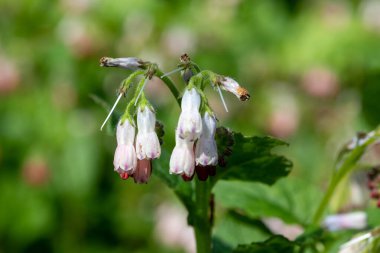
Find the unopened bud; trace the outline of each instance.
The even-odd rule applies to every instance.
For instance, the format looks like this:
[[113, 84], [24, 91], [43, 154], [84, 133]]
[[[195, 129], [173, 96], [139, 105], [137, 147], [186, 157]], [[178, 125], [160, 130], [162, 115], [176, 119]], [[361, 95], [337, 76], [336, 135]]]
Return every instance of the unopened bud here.
[[140, 59], [133, 57], [122, 58], [118, 58], [102, 57], [100, 60], [100, 66], [105, 67], [119, 67], [135, 71], [135, 70], [140, 69], [144, 69], [144, 62]]

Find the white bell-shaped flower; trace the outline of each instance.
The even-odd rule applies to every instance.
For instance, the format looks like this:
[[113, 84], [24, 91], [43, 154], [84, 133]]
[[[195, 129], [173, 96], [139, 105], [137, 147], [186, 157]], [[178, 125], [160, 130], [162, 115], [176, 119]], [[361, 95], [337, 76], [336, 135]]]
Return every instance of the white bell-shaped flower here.
[[218, 157], [216, 141], [215, 142], [216, 120], [214, 115], [210, 115], [207, 111], [203, 116], [202, 121], [203, 125], [202, 129], [202, 133], [196, 144], [195, 154], [196, 160], [196, 165], [207, 166], [211, 165], [216, 166], [218, 162]]
[[239, 85], [235, 80], [229, 77], [223, 77], [220, 82], [220, 87], [225, 90], [232, 93], [242, 101], [244, 101], [250, 98], [250, 96], [247, 90]]
[[137, 162], [136, 154], [134, 146], [135, 130], [134, 126], [127, 120], [124, 122], [119, 121], [117, 127], [117, 131], [116, 135], [117, 139], [117, 146], [114, 157], [114, 169], [119, 173], [128, 172], [128, 174], [132, 174], [136, 168]]
[[190, 141], [188, 141], [179, 137], [178, 131], [177, 129], [176, 136], [176, 145], [172, 153], [170, 160], [170, 168], [169, 172], [172, 174], [184, 174], [189, 177], [191, 177], [194, 173], [195, 164], [193, 146], [194, 146], [194, 142]]
[[136, 151], [138, 160], [149, 159], [154, 159], [159, 157], [161, 153], [161, 149], [158, 137], [155, 131], [155, 126], [156, 120], [155, 113], [147, 106], [142, 107], [138, 107], [137, 118], [137, 123], [138, 131], [136, 139]]
[[201, 104], [201, 99], [199, 94], [195, 88], [189, 89], [191, 90], [186, 90], [182, 98], [181, 105], [181, 113], [179, 118], [177, 130], [178, 130], [178, 134], [180, 138], [185, 139], [189, 141], [195, 141], [200, 135], [202, 131], [202, 121], [201, 116], [199, 112], [200, 102]]

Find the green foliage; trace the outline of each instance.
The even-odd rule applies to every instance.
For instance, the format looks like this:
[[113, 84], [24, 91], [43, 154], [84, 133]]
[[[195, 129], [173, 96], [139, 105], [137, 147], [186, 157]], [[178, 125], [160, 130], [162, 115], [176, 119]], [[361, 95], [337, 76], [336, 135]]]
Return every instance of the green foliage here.
[[236, 249], [231, 252], [235, 253], [279, 253], [277, 252], [286, 253], [295, 253], [299, 247], [300, 246], [296, 243], [292, 242], [282, 236], [274, 236], [263, 242], [257, 243], [253, 243], [249, 245], [239, 245]]
[[[177, 176], [168, 174], [168, 158], [173, 147], [175, 123], [178, 119], [179, 109], [174, 105], [175, 99], [169, 97], [167, 88], [158, 81], [147, 90], [147, 96], [157, 108], [157, 118], [165, 124], [166, 135], [161, 160], [154, 162], [154, 176], [148, 185], [138, 186], [128, 181], [121, 181], [111, 166], [115, 145], [114, 128], [128, 98], [121, 101], [106, 128], [100, 133], [99, 128], [114, 100], [119, 84], [130, 72], [120, 69], [111, 71], [99, 68], [98, 59], [103, 56], [136, 56], [159, 62], [164, 72], [175, 68], [180, 53], [187, 52], [198, 65], [235, 78], [251, 92], [252, 101], [238, 106], [233, 95], [224, 96], [231, 112], [225, 114], [217, 93], [209, 90], [207, 95], [222, 125], [251, 136], [272, 135], [292, 144], [286, 150], [286, 159], [272, 150], [286, 145], [282, 142], [268, 137], [244, 137], [240, 134], [233, 134], [232, 155], [224, 157], [228, 167], [219, 167], [217, 176], [212, 183], [217, 212], [214, 230], [220, 241], [213, 244], [226, 252], [238, 244], [266, 240], [271, 234], [259, 223], [262, 216], [273, 215], [289, 223], [308, 224], [332, 174], [332, 166], [338, 146], [353, 136], [356, 131], [366, 131], [379, 124], [379, 78], [380, 68], [379, 31], [376, 14], [371, 14], [377, 1], [354, 0], [330, 1], [283, 0], [253, 1], [155, 1], [117, 0], [97, 1], [47, 0], [26, 1], [2, 0], [0, 6], [0, 206], [0, 252], [183, 252], [182, 246], [175, 248], [166, 246], [155, 235], [157, 206], [174, 200], [159, 178], [172, 188], [189, 210], [194, 202], [193, 183], [185, 183]], [[322, 244], [328, 252], [338, 252], [338, 244], [348, 240], [352, 233], [336, 234], [326, 239], [307, 233], [303, 236], [313, 244]], [[367, 205], [370, 228], [379, 225], [379, 211], [372, 202]], [[287, 158], [295, 164], [287, 180], [277, 180], [289, 174], [290, 164]], [[322, 87], [331, 92], [315, 93]], [[88, 94], [94, 94], [98, 99], [90, 99]], [[350, 210], [351, 203], [347, 203], [344, 210]], [[177, 74], [172, 79], [181, 83]]]
[[[259, 182], [267, 184], [272, 184], [280, 178], [285, 176], [290, 172], [291, 162], [285, 157], [270, 153], [274, 147], [285, 145], [283, 141], [270, 137], [244, 137], [239, 133], [234, 133], [223, 131], [223, 135], [220, 134], [216, 136], [219, 148], [223, 150], [222, 143], [227, 139], [226, 135], [231, 135], [234, 140], [231, 147], [233, 153], [226, 159], [227, 163], [226, 167], [217, 167], [217, 175], [211, 178], [214, 184], [219, 180], [228, 180], [251, 181]], [[169, 162], [169, 153], [162, 153], [161, 159], [156, 164], [156, 169], [154, 173], [164, 181], [176, 193], [190, 213], [194, 207], [194, 198], [192, 184], [191, 182], [185, 182], [178, 176], [168, 174]], [[229, 198], [222, 191], [220, 195], [224, 201]], [[273, 212], [279, 213], [276, 210], [278, 206], [272, 205]], [[236, 203], [244, 204], [243, 196]], [[242, 196], [239, 192], [237, 196]], [[286, 218], [286, 215], [281, 216]], [[256, 202], [250, 202], [253, 204]]]
[[224, 179], [222, 180], [230, 180], [251, 181], [260, 182], [271, 185], [280, 178], [289, 175], [292, 164], [289, 160], [282, 156], [270, 153], [272, 149], [279, 146], [287, 145], [285, 142], [271, 137], [245, 137], [240, 133], [233, 133], [234, 144], [231, 148], [233, 153], [227, 159], [226, 157], [227, 166], [218, 169], [217, 175], [214, 180]]
[[291, 178], [288, 178], [279, 182], [272, 187], [266, 186], [258, 183], [224, 182], [218, 183], [214, 190], [217, 203], [228, 209], [240, 210], [246, 215], [251, 218], [266, 217], [277, 217], [287, 223], [294, 224], [306, 224], [311, 221], [310, 214], [314, 213], [316, 206], [316, 199], [320, 199], [322, 193], [305, 182]]
[[361, 87], [362, 97], [361, 103], [364, 109], [364, 115], [367, 121], [373, 126], [377, 126], [380, 121], [379, 111], [380, 109], [380, 104], [378, 101], [378, 95], [376, 95], [380, 93], [380, 87], [379, 83], [380, 73], [374, 72], [376, 73], [372, 73], [366, 77], [365, 84]]

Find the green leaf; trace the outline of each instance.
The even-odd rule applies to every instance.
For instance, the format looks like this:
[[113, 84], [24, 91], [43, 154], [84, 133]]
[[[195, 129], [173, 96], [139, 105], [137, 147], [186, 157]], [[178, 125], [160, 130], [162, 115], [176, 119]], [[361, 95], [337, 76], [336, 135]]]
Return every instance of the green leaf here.
[[[229, 148], [232, 149], [232, 154], [228, 157], [223, 158], [227, 163], [225, 167], [218, 167], [217, 174], [214, 180], [214, 184], [218, 179], [231, 180], [256, 181], [271, 185], [276, 182], [280, 178], [288, 175], [292, 166], [292, 162], [284, 157], [276, 154], [271, 153], [272, 149], [279, 146], [288, 145], [285, 142], [271, 137], [245, 137], [240, 133], [233, 133], [233, 145]], [[225, 136], [217, 136], [218, 139], [223, 139]], [[219, 146], [220, 141], [217, 140]]]
[[250, 182], [233, 182], [229, 181], [219, 182], [214, 189], [216, 203], [221, 205], [226, 208], [234, 210], [238, 210], [240, 214], [248, 216], [250, 218], [273, 217], [277, 217], [287, 223], [294, 223], [303, 225], [309, 223], [311, 216], [316, 210], [315, 199], [319, 199], [322, 193], [313, 185], [300, 179], [292, 178], [288, 178], [279, 182], [275, 185], [270, 187], [262, 184]]
[[231, 252], [232, 248], [221, 240], [221, 239], [216, 237], [212, 239], [212, 245], [213, 245], [212, 249], [212, 253], [220, 253]]
[[363, 81], [364, 86], [363, 84], [360, 88], [362, 99], [360, 99], [363, 114], [368, 123], [372, 126], [377, 126], [380, 121], [380, 114], [378, 113], [380, 109], [380, 104], [378, 100], [378, 95], [380, 91], [380, 87], [379, 83], [380, 74], [378, 72], [370, 71]]
[[285, 253], [293, 253], [298, 251], [299, 245], [294, 242], [290, 241], [284, 237], [282, 236], [276, 235], [278, 236], [274, 236], [263, 242], [255, 243], [253, 243], [249, 245], [240, 245], [232, 252], [235, 253], [280, 253], [278, 252]]

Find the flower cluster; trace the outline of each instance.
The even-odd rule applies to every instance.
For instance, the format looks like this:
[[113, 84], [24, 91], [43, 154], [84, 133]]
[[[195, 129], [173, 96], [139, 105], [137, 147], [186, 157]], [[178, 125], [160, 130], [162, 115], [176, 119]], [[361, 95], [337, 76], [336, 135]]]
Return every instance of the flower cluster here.
[[[115, 58], [103, 57], [100, 62], [102, 67], [119, 67], [134, 71], [123, 83], [117, 100], [106, 120], [101, 127], [103, 127], [121, 97], [129, 90], [132, 79], [140, 75], [145, 75], [138, 84], [133, 97], [129, 103], [125, 113], [117, 126], [117, 146], [114, 158], [114, 168], [124, 180], [132, 176], [136, 183], [146, 183], [152, 173], [152, 159], [158, 158], [161, 152], [159, 139], [155, 131], [156, 119], [153, 108], [146, 99], [143, 90], [149, 79], [156, 76], [165, 82], [177, 98], [178, 92], [167, 76], [180, 71], [186, 84], [185, 90], [180, 103], [181, 107], [181, 112], [175, 132], [176, 144], [171, 155], [169, 166], [169, 173], [181, 175], [185, 181], [191, 180], [196, 172], [199, 180], [207, 180], [209, 176], [214, 176], [216, 172], [216, 167], [221, 160], [221, 166], [226, 165], [223, 158], [225, 152], [221, 152], [219, 160], [217, 145], [215, 138], [217, 121], [214, 112], [210, 107], [204, 92], [207, 85], [217, 88], [227, 112], [228, 111], [222, 95], [221, 89], [232, 93], [243, 101], [249, 99], [248, 91], [231, 78], [222, 76], [209, 71], [201, 71], [197, 65], [190, 61], [189, 56], [185, 55], [181, 57], [181, 63], [176, 70], [163, 74], [155, 64], [132, 57], [126, 58]], [[134, 114], [130, 109], [137, 106], [137, 136], [135, 127]]]
[[[201, 118], [200, 110], [201, 96], [195, 87], [190, 89], [186, 89], [181, 102], [181, 111], [176, 132], [176, 145], [172, 153], [170, 161], [170, 173], [182, 175], [185, 180], [192, 178], [196, 167], [199, 180], [206, 180], [208, 176], [208, 173], [203, 171], [209, 166], [214, 167], [217, 165], [218, 157], [215, 139], [216, 120], [214, 115], [209, 112], [205, 112]], [[216, 171], [212, 169], [209, 171]]]
[[136, 183], [146, 183], [151, 175], [152, 169], [152, 165], [151, 160], [159, 157], [161, 153], [161, 148], [155, 129], [156, 117], [152, 109], [147, 106], [139, 106], [137, 113], [137, 126], [138, 132], [136, 137], [135, 132], [134, 122], [127, 118], [124, 122], [120, 120], [117, 126], [117, 146], [114, 158], [114, 170], [119, 173], [122, 179], [128, 179], [129, 176], [133, 177]]
[[176, 131], [176, 145], [170, 159], [170, 173], [182, 175], [185, 180], [193, 178], [195, 168], [197, 168], [197, 172], [199, 180], [206, 180], [208, 176], [207, 170], [205, 174], [204, 169], [208, 166], [215, 167], [218, 162], [218, 155], [216, 147], [215, 138], [216, 120], [214, 115], [207, 112], [204, 113], [202, 118], [199, 111], [201, 102], [201, 97], [196, 88], [187, 89], [182, 97], [181, 108], [182, 111], [178, 121], [178, 125]]

